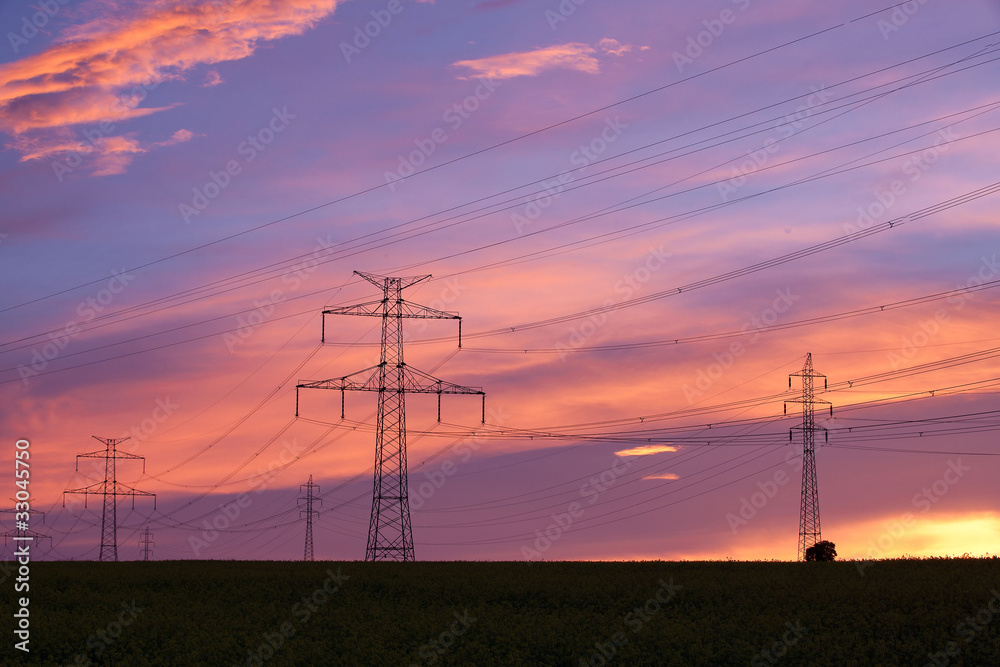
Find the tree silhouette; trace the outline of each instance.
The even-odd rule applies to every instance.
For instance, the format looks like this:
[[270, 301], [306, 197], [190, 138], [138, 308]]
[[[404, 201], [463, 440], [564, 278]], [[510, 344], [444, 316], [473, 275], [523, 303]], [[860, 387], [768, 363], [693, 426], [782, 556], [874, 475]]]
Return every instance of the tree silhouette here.
[[837, 555], [834, 542], [823, 540], [806, 549], [805, 558], [807, 562], [829, 562], [834, 561]]

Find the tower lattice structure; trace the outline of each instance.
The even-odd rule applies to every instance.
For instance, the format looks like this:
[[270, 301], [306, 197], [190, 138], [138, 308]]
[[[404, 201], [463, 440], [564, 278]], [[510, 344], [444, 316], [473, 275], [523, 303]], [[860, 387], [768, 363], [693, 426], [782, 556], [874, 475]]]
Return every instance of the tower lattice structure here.
[[152, 548], [155, 544], [152, 540], [153, 535], [151, 534], [148, 525], [143, 531], [141, 535], [139, 545], [142, 550], [143, 561], [149, 561], [151, 556]]
[[313, 516], [320, 511], [314, 508], [315, 503], [322, 504], [322, 499], [315, 496], [320, 490], [319, 486], [313, 483], [313, 477], [311, 474], [307, 483], [300, 486], [300, 492], [306, 493], [304, 497], [299, 497], [297, 501], [300, 508], [300, 518], [304, 513], [306, 520], [306, 527], [304, 553], [304, 561], [314, 561], [313, 522]]
[[378, 392], [373, 497], [366, 555], [366, 561], [389, 560], [414, 561], [414, 548], [408, 498], [406, 448], [405, 393], [438, 394], [438, 422], [441, 416], [441, 394], [472, 394], [483, 396], [483, 419], [485, 423], [485, 392], [480, 388], [466, 387], [441, 380], [405, 364], [403, 356], [403, 319], [449, 319], [459, 321], [459, 349], [461, 345], [461, 316], [410, 302], [402, 298], [402, 290], [430, 278], [430, 275], [407, 277], [388, 277], [356, 271], [354, 273], [382, 290], [381, 299], [350, 306], [323, 310], [322, 339], [325, 343], [325, 315], [345, 315], [379, 317], [382, 321], [379, 365], [340, 378], [298, 384], [296, 388], [296, 416], [298, 416], [298, 390], [304, 388], [341, 390], [341, 419], [344, 418], [345, 391]]
[[791, 399], [786, 401], [785, 410], [787, 414], [787, 402], [800, 403], [802, 407], [802, 424], [790, 430], [789, 439], [793, 441], [793, 432], [797, 430], [801, 432], [803, 448], [802, 458], [803, 464], [798, 543], [798, 560], [805, 560], [807, 549], [821, 541], [821, 528], [818, 483], [815, 458], [816, 430], [824, 430], [824, 437], [829, 438], [825, 428], [816, 426], [815, 409], [818, 404], [829, 405], [832, 417], [832, 405], [827, 401], [815, 398], [815, 383], [817, 378], [822, 378], [826, 389], [826, 376], [815, 372], [812, 361], [812, 354], [808, 353], [802, 371], [789, 375], [789, 388], [792, 388], [792, 377], [800, 377], [802, 384], [802, 395], [800, 399]]
[[64, 507], [66, 494], [80, 494], [84, 496], [85, 508], [89, 495], [103, 495], [102, 532], [99, 561], [118, 561], [117, 538], [117, 497], [122, 496], [131, 496], [133, 510], [136, 496], [153, 497], [155, 511], [155, 494], [135, 489], [118, 481], [116, 475], [116, 463], [118, 459], [143, 461], [143, 473], [145, 459], [141, 456], [117, 451], [117, 446], [130, 438], [110, 439], [103, 439], [96, 436], [91, 436], [105, 445], [105, 449], [77, 455], [76, 460], [77, 472], [80, 458], [104, 459], [105, 465], [104, 480], [85, 487], [64, 491], [63, 498]]

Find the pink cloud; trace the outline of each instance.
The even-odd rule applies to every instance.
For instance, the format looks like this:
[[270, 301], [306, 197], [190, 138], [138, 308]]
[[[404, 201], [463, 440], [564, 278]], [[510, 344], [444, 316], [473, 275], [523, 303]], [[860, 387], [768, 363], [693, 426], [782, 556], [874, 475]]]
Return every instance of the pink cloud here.
[[620, 56], [633, 50], [633, 45], [621, 44], [618, 40], [611, 38], [602, 38], [597, 44], [597, 48], [602, 52], [609, 55]]
[[599, 74], [599, 61], [594, 57], [595, 49], [586, 44], [576, 42], [542, 48], [533, 51], [515, 52], [471, 60], [458, 61], [453, 65], [469, 70], [469, 75], [458, 77], [464, 79], [476, 77], [485, 77], [497, 79], [506, 79], [522, 76], [536, 76], [551, 69], [569, 69], [591, 74]]
[[212, 87], [223, 83], [223, 80], [219, 72], [215, 70], [211, 70], [206, 73], [204, 82], [202, 83], [202, 87]]
[[[96, 19], [70, 29], [46, 51], [0, 66], [0, 129], [16, 139], [7, 146], [21, 152], [27, 160], [69, 149], [63, 129], [73, 126], [114, 123], [155, 113], [173, 107], [140, 108], [147, 92], [163, 81], [182, 79], [185, 72], [197, 66], [245, 58], [253, 54], [258, 43], [304, 32], [336, 9], [337, 0], [250, 0], [241, 3], [197, 2], [181, 0], [160, 0], [139, 5], [133, 12]], [[122, 155], [123, 141], [93, 141], [86, 152]], [[208, 72], [206, 86], [221, 83], [219, 73]], [[98, 168], [95, 173], [119, 173]]]

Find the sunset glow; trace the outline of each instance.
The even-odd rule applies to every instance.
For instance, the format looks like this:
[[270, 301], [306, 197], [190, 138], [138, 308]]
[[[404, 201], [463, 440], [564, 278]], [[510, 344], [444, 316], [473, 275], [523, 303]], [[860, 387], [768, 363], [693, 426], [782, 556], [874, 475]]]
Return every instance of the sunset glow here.
[[103, 480], [104, 459], [75, 457], [104, 447], [91, 437], [125, 438], [118, 449], [146, 460], [117, 462], [118, 481], [157, 496], [119, 501], [121, 559], [136, 559], [140, 532], [149, 527], [161, 559], [301, 559], [304, 531], [296, 499], [311, 474], [324, 499], [315, 534], [317, 559], [363, 559], [371, 513], [378, 391], [298, 391], [296, 384], [341, 378], [379, 364], [381, 318], [321, 311], [380, 302], [384, 294], [353, 273], [432, 277], [402, 291], [410, 302], [463, 319], [403, 319], [406, 366], [485, 395], [413, 393], [405, 396], [410, 511], [418, 560], [795, 559], [802, 481], [802, 367], [809, 352], [816, 370], [816, 460], [823, 533], [844, 559], [1000, 553], [1000, 353], [999, 62], [1000, 3], [993, 1], [897, 4], [716, 1], [710, 3], [521, 1], [154, 0], [60, 2], [54, 14], [21, 0], [0, 4], [0, 166], [2, 170], [0, 426], [8, 453], [19, 437], [32, 442], [32, 506], [47, 513], [31, 527], [53, 537], [48, 559], [98, 558], [102, 498], [62, 494]]

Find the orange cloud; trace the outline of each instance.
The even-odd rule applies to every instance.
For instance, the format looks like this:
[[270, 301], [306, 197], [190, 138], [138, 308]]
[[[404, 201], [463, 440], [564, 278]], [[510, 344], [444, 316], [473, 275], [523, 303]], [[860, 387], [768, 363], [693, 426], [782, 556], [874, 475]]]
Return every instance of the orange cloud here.
[[[175, 106], [139, 107], [150, 91], [163, 81], [183, 79], [183, 74], [196, 66], [240, 59], [252, 55], [259, 42], [300, 34], [334, 11], [338, 0], [247, 0], [243, 2], [193, 2], [189, 0], [159, 0], [139, 4], [133, 12], [99, 18], [69, 29], [56, 43], [43, 52], [0, 66], [0, 129], [16, 138], [7, 146], [21, 152], [23, 161], [69, 150], [65, 127], [93, 124], [92, 135], [101, 127], [100, 139], [90, 141], [85, 153], [122, 155], [143, 150], [124, 150], [122, 141], [109, 141], [103, 129], [128, 119], [152, 114]], [[208, 74], [209, 82], [222, 81], [218, 78]]]
[[660, 473], [643, 477], [643, 480], [661, 480], [674, 481], [680, 479], [679, 475], [675, 473]]
[[678, 448], [671, 445], [645, 445], [615, 452], [616, 456], [642, 456], [670, 452], [676, 452]]
[[535, 76], [550, 69], [569, 69], [591, 74], [599, 74], [599, 61], [594, 57], [595, 49], [587, 44], [579, 43], [568, 43], [525, 52], [515, 52], [471, 60], [457, 61], [454, 66], [469, 69], [470, 75], [458, 78], [463, 79], [482, 77], [497, 79], [506, 79], [522, 76]]

